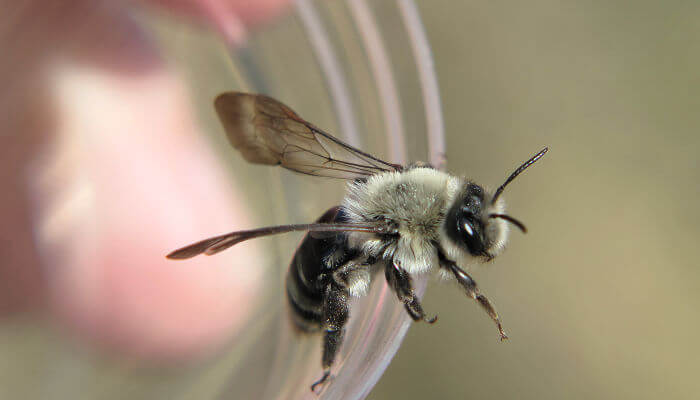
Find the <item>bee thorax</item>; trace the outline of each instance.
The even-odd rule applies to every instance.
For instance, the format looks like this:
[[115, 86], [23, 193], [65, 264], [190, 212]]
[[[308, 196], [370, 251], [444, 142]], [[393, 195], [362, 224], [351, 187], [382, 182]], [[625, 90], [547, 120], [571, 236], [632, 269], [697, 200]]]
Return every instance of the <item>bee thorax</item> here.
[[392, 172], [373, 176], [364, 182], [354, 182], [349, 185], [343, 208], [349, 220], [353, 222], [363, 222], [383, 220], [388, 221], [397, 227], [397, 233], [392, 235], [378, 235], [355, 232], [349, 234], [348, 246], [359, 249], [368, 256], [393, 260], [409, 273], [425, 272], [437, 263], [437, 250], [434, 244], [440, 235], [440, 231], [448, 205], [459, 185], [459, 179], [430, 168], [416, 168], [402, 172]]

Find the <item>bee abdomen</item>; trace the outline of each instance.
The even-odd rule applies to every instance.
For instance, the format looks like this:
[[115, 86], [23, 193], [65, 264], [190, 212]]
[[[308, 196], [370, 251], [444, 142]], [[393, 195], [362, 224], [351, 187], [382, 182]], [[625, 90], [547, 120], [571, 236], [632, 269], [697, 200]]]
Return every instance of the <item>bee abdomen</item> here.
[[298, 269], [293, 262], [288, 272], [286, 280], [286, 288], [287, 298], [290, 308], [290, 312], [294, 325], [303, 331], [311, 332], [319, 330], [322, 322], [322, 306], [323, 304], [322, 291], [310, 291], [299, 279]]
[[[333, 267], [325, 264], [330, 254], [337, 251], [339, 244], [343, 242], [337, 235], [328, 237], [317, 238], [307, 233], [293, 256], [286, 279], [286, 290], [293, 321], [298, 328], [304, 331], [316, 331], [320, 329], [323, 317], [322, 307], [325, 288], [327, 284], [323, 279], [331, 279], [328, 273]], [[341, 214], [340, 207], [332, 207], [316, 222], [325, 223], [337, 221]]]

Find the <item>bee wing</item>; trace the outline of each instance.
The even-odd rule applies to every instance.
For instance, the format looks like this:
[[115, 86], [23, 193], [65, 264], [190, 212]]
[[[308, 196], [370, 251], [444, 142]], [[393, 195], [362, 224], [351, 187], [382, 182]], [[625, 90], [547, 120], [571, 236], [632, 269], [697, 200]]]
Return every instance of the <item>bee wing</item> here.
[[170, 259], [187, 259], [203, 253], [207, 255], [212, 255], [220, 252], [234, 245], [243, 241], [259, 237], [295, 231], [321, 232], [328, 233], [348, 232], [352, 231], [373, 233], [378, 234], [395, 234], [397, 230], [384, 222], [377, 222], [375, 223], [323, 223], [305, 224], [287, 225], [267, 227], [257, 229], [232, 232], [200, 241], [171, 252], [166, 257]]
[[277, 100], [263, 95], [235, 92], [227, 92], [219, 95], [213, 103], [232, 146], [240, 151], [244, 158], [251, 163], [277, 165], [296, 172], [310, 175], [346, 179], [353, 179], [367, 177], [381, 172], [402, 170], [402, 166], [386, 162], [353, 147], [324, 132], [300, 117], [291, 109]]

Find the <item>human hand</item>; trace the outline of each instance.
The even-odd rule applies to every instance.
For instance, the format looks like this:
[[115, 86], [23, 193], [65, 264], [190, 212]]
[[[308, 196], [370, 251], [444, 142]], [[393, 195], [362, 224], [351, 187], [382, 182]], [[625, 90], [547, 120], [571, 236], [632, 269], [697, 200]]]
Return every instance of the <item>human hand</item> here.
[[[243, 325], [253, 305], [254, 294], [261, 283], [260, 269], [253, 268], [258, 252], [253, 243], [213, 258], [194, 259], [186, 264], [167, 261], [163, 254], [204, 234], [217, 233], [251, 225], [238, 193], [234, 193], [194, 122], [182, 81], [162, 60], [146, 34], [130, 15], [130, 3], [81, 0], [66, 6], [36, 1], [6, 2], [3, 26], [8, 27], [0, 37], [5, 56], [0, 117], [9, 143], [0, 150], [0, 180], [6, 192], [0, 199], [2, 263], [0, 267], [0, 312], [6, 314], [29, 310], [45, 311], [70, 332], [126, 356], [159, 360], [190, 358], [215, 349]], [[214, 27], [231, 45], [245, 41], [246, 28], [264, 22], [285, 9], [288, 0], [244, 1], [202, 0], [145, 0]]]

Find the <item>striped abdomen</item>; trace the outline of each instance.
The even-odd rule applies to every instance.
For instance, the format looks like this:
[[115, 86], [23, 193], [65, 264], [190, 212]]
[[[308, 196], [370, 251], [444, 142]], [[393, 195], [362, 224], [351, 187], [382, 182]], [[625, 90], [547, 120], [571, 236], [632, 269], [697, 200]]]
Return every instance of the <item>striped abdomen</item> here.
[[[292, 259], [286, 278], [286, 290], [293, 320], [297, 327], [305, 331], [316, 331], [320, 329], [323, 318], [323, 304], [326, 287], [332, 278], [333, 265], [327, 265], [324, 261], [328, 255], [334, 252], [340, 252], [349, 257], [349, 253], [344, 247], [344, 238], [342, 233], [328, 236], [307, 234], [297, 249]], [[343, 215], [338, 206], [328, 210], [317, 222], [327, 223], [332, 222], [339, 222]], [[335, 259], [335, 266], [344, 260]]]

